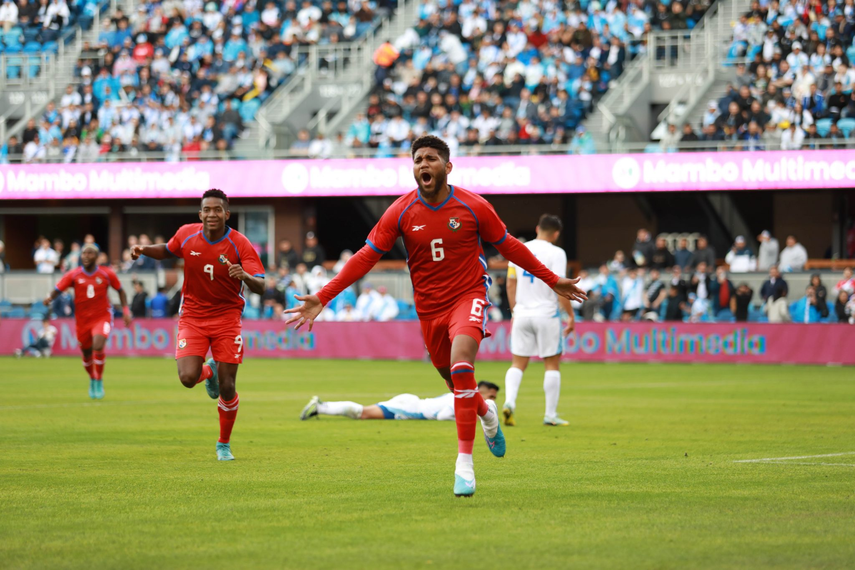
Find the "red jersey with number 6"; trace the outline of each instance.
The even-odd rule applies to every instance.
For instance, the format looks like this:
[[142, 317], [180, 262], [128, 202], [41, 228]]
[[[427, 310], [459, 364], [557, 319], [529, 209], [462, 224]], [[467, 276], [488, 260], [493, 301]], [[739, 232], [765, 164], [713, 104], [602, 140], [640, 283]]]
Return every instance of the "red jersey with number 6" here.
[[108, 293], [109, 287], [113, 287], [117, 291], [122, 289], [121, 283], [113, 270], [106, 266], [97, 266], [91, 274], [86, 272], [84, 268], [80, 266], [64, 275], [56, 285], [56, 289], [62, 292], [73, 286], [74, 290], [75, 317], [78, 324], [83, 323], [93, 324], [102, 321], [112, 321], [112, 306], [109, 300]]
[[446, 313], [465, 297], [485, 297], [490, 284], [482, 242], [501, 243], [508, 237], [506, 227], [489, 202], [478, 195], [459, 187], [450, 186], [451, 193], [444, 202], [435, 206], [427, 203], [421, 197], [418, 190], [414, 190], [398, 199], [384, 214], [365, 242], [377, 252], [386, 253], [392, 249], [397, 238], [402, 236], [408, 257], [408, 264], [414, 289], [415, 305], [420, 319], [430, 320]]
[[224, 235], [217, 241], [209, 242], [205, 236], [202, 223], [183, 225], [167, 243], [167, 248], [173, 255], [184, 259], [184, 282], [182, 292], [183, 299], [181, 313], [182, 318], [239, 318], [244, 308], [245, 300], [242, 294], [243, 283], [229, 276], [229, 263], [242, 266], [243, 270], [252, 276], [263, 277], [265, 272], [257, 252], [245, 236], [227, 226]]

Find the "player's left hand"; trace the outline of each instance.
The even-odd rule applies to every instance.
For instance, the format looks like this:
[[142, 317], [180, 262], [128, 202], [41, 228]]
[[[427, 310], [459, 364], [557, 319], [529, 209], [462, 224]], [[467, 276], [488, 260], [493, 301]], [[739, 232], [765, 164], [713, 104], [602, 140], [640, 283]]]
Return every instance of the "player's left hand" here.
[[230, 277], [242, 281], [244, 281], [248, 275], [242, 268], [239, 264], [233, 264], [227, 260], [228, 269]]
[[132, 318], [130, 314], [127, 314], [123, 315], [123, 321], [126, 327], [131, 325], [132, 319]]
[[580, 280], [580, 276], [574, 279], [561, 278], [553, 288], [554, 291], [559, 295], [573, 301], [581, 302], [588, 299], [586, 293], [576, 285]]
[[575, 320], [569, 320], [566, 325], [563, 332], [564, 336], [569, 336], [575, 329]]

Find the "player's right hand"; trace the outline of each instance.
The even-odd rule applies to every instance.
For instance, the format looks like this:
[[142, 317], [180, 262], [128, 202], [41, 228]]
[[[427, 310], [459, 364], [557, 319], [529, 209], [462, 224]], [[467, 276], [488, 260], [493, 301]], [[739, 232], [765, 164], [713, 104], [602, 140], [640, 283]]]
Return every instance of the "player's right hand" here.
[[137, 260], [142, 254], [143, 249], [142, 246], [138, 245], [133, 245], [130, 252], [131, 253], [131, 257], [133, 260]]
[[317, 295], [298, 295], [294, 297], [299, 301], [303, 301], [302, 305], [283, 311], [287, 314], [294, 314], [284, 323], [287, 325], [297, 322], [295, 329], [300, 329], [303, 325], [308, 323], [308, 331], [312, 331], [314, 321], [323, 309], [323, 305]]
[[43, 301], [43, 305], [48, 306], [52, 303], [52, 300], [50, 296], [47, 296]]

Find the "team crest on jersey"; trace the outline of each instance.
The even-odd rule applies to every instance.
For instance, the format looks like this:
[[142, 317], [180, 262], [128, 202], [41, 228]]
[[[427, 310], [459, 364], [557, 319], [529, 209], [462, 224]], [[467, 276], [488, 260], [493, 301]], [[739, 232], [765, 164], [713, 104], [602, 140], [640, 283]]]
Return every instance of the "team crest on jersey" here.
[[183, 349], [186, 347], [187, 343], [186, 339], [180, 339], [178, 343], [178, 347], [179, 349]]
[[449, 218], [448, 226], [452, 231], [456, 232], [461, 226], [462, 225], [458, 217], [451, 217], [453, 218]]
[[223, 265], [226, 265], [228, 261], [226, 255], [221, 253], [218, 259], [219, 263]]
[[99, 277], [96, 278], [96, 283], [100, 285], [102, 283], [102, 279]]

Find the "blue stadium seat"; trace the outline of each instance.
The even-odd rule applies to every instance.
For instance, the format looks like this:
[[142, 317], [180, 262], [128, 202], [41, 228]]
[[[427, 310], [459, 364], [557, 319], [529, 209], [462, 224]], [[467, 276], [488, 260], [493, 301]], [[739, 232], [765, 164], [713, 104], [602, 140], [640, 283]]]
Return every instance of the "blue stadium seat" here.
[[844, 136], [848, 138], [852, 132], [855, 128], [855, 119], [851, 118], [843, 118], [838, 121], [837, 126]]
[[659, 153], [663, 152], [661, 147], [660, 145], [656, 143], [652, 143], [647, 145], [644, 150], [645, 153]]
[[37, 53], [41, 52], [42, 48], [42, 44], [36, 41], [30, 41], [25, 44], [23, 48], [23, 53]]
[[32, 304], [30, 311], [30, 318], [40, 318], [49, 312], [49, 308], [45, 306], [42, 302], [37, 301]]
[[58, 42], [50, 41], [46, 42], [42, 45], [41, 51], [49, 53], [57, 53], [58, 49]]
[[828, 134], [833, 121], [829, 118], [824, 118], [816, 121], [817, 132], [821, 137], [825, 138]]
[[7, 69], [6, 73], [7, 79], [16, 79], [20, 78], [21, 74], [21, 68], [23, 61], [21, 57], [11, 57], [7, 59]]
[[850, 62], [855, 60], [855, 44], [853, 44], [846, 50], [846, 54], [849, 59]]
[[715, 320], [718, 322], [735, 322], [735, 317], [733, 313], [728, 309], [721, 309], [715, 316]]
[[0, 302], [0, 316], [7, 316], [9, 311], [13, 308], [11, 302], [3, 298]]
[[8, 312], [7, 317], [10, 318], [27, 318], [27, 313], [25, 309], [21, 307], [14, 307]]

